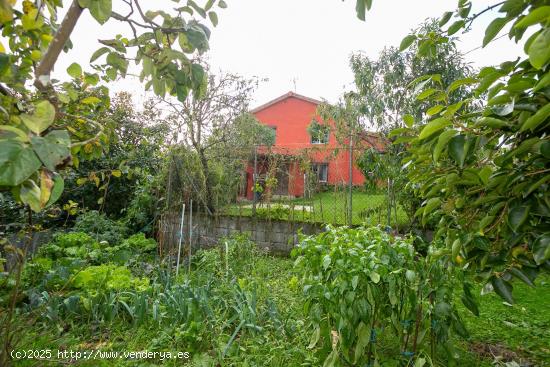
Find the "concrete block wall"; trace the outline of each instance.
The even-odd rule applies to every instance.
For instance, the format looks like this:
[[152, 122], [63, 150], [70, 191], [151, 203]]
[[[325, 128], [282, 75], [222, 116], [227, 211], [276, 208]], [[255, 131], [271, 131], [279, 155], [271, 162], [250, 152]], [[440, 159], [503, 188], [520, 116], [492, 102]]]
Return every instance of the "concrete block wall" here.
[[216, 246], [221, 238], [229, 236], [235, 233], [248, 233], [251, 240], [255, 242], [259, 247], [266, 249], [273, 254], [284, 255], [288, 255], [292, 249], [297, 243], [298, 238], [297, 234], [300, 229], [305, 235], [313, 235], [322, 232], [325, 228], [320, 224], [261, 219], [249, 217], [221, 216], [212, 217], [201, 215], [195, 215], [193, 218], [193, 246], [195, 249], [200, 248], [207, 248]]

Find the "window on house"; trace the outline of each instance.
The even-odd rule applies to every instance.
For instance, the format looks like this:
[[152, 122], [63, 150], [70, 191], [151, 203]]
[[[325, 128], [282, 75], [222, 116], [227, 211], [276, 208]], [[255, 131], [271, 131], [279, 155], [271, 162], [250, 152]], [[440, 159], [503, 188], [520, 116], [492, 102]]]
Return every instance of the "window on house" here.
[[313, 134], [311, 137], [311, 144], [327, 144], [329, 140], [329, 131], [327, 130], [323, 130], [325, 131], [320, 131], [319, 133], [314, 136]]
[[308, 127], [308, 132], [311, 138], [311, 144], [327, 144], [329, 140], [330, 129], [328, 126], [320, 124], [317, 120], [313, 120]]
[[314, 163], [312, 166], [312, 170], [314, 174], [317, 178], [319, 182], [326, 183], [328, 180], [328, 164], [326, 163]]
[[267, 145], [274, 145], [276, 141], [277, 126], [268, 126], [272, 131], [272, 136], [268, 137], [270, 144]]

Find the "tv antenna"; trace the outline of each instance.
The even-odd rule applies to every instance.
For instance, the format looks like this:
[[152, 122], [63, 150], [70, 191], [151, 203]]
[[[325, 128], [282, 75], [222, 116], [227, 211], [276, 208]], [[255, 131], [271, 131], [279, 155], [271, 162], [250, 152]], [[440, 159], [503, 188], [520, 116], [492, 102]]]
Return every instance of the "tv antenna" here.
[[293, 78], [291, 79], [293, 80], [291, 80], [293, 84], [295, 94], [297, 91], [297, 78], [295, 77]]

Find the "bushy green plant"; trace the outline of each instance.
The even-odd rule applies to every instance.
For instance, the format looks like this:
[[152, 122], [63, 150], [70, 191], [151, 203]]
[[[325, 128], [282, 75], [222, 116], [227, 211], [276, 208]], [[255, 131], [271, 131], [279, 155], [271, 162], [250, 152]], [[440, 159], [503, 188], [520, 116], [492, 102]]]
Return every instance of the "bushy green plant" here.
[[[418, 360], [427, 355], [435, 362], [437, 346], [449, 351], [447, 358], [452, 358], [452, 347], [449, 342], [453, 331], [466, 336], [466, 331], [454, 306], [453, 297], [453, 272], [433, 257], [421, 258], [415, 251], [410, 239], [395, 238], [378, 228], [330, 228], [318, 236], [304, 237], [295, 252], [297, 256], [295, 265], [303, 273], [304, 293], [306, 300], [305, 308], [315, 328], [310, 346], [314, 346], [321, 341], [326, 355], [325, 365], [356, 365], [404, 362]], [[466, 302], [477, 311], [473, 297], [469, 292]], [[378, 346], [385, 340], [390, 340], [384, 353], [380, 352]]]
[[88, 233], [99, 242], [105, 241], [112, 245], [120, 244], [127, 234], [128, 230], [124, 225], [116, 221], [114, 221], [108, 218], [103, 214], [96, 211], [89, 211], [82, 214], [78, 217], [72, 231]]
[[123, 241], [122, 245], [130, 249], [135, 250], [139, 252], [146, 253], [152, 252], [157, 249], [157, 244], [155, 240], [150, 238], [146, 238], [143, 233], [138, 233], [131, 236]]
[[148, 278], [135, 278], [127, 267], [109, 264], [107, 265], [89, 266], [76, 273], [71, 284], [73, 288], [83, 290], [90, 293], [96, 293], [105, 290], [109, 290], [118, 291], [128, 289], [146, 290], [150, 282]]
[[228, 237], [224, 238], [220, 241], [221, 246], [222, 260], [227, 271], [237, 277], [243, 274], [250, 273], [253, 269], [257, 258], [261, 253], [256, 244], [249, 239], [249, 234], [245, 233], [235, 233]]
[[100, 244], [87, 234], [82, 232], [71, 232], [69, 233], [57, 233], [49, 243], [40, 247], [38, 252], [39, 256], [55, 260], [66, 257], [84, 259], [92, 261], [96, 261], [101, 257]]

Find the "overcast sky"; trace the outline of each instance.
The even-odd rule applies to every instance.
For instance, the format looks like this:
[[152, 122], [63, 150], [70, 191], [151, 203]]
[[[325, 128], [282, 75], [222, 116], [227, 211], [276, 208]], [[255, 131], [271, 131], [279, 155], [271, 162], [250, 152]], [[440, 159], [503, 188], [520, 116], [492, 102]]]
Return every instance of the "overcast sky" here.
[[[357, 20], [354, 9], [355, 0], [227, 0], [229, 7], [218, 11], [219, 25], [213, 29], [208, 57], [213, 69], [240, 74], [249, 77], [255, 76], [269, 79], [261, 84], [254, 97], [253, 106], [262, 104], [291, 90], [309, 97], [334, 101], [346, 90], [350, 90], [353, 79], [348, 63], [350, 53], [361, 50], [374, 59], [385, 46], [398, 46], [402, 38], [425, 19], [431, 17], [440, 17], [443, 12], [456, 8], [457, 0], [375, 0], [365, 22]], [[127, 34], [126, 26], [112, 19], [103, 26], [96, 23], [86, 11], [80, 19], [72, 36], [74, 47], [68, 54], [62, 54], [54, 72], [54, 78], [67, 79], [66, 69], [73, 61], [79, 62], [85, 69], [91, 55], [99, 46], [96, 39], [107, 39], [118, 33]], [[486, 26], [494, 17], [494, 13], [488, 13], [475, 23], [472, 31], [460, 37], [459, 48], [467, 54], [465, 59], [476, 67], [490, 65], [517, 58], [522, 48], [514, 44], [505, 37], [490, 44], [487, 48], [474, 50], [480, 45]], [[136, 78], [129, 77], [108, 86], [114, 92], [125, 90], [132, 92], [138, 102], [144, 98], [143, 87]], [[141, 2], [155, 9], [176, 7], [176, 3], [166, 0], [153, 1], [149, 0]], [[478, 0], [474, 2], [474, 12], [483, 9], [496, 1]]]

